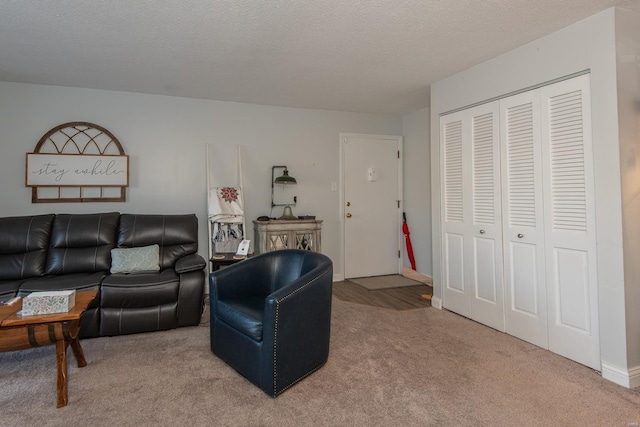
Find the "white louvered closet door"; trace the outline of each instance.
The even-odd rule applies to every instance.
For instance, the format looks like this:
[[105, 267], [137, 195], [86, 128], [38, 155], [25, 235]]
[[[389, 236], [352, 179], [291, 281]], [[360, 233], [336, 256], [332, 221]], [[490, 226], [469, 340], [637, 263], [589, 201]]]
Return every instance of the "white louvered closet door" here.
[[444, 259], [444, 298], [446, 308], [504, 332], [504, 308], [502, 274], [502, 241], [500, 189], [499, 134], [499, 117], [498, 102], [493, 102], [443, 117], [441, 123], [441, 136], [443, 143], [443, 203], [444, 232], [443, 237]]
[[600, 369], [597, 299], [594, 184], [590, 113], [589, 76], [585, 75], [440, 117], [440, 129], [443, 194], [443, 304], [445, 308], [596, 369]]
[[544, 348], [548, 348], [546, 286], [544, 243], [542, 163], [540, 141], [540, 120], [539, 97], [537, 91], [531, 91], [500, 100], [500, 116], [502, 175], [504, 267], [505, 287], [505, 312], [507, 333]]
[[442, 207], [443, 229], [442, 243], [444, 267], [443, 274], [443, 294], [446, 308], [467, 317], [471, 317], [471, 307], [468, 264], [469, 254], [469, 243], [472, 233], [469, 208], [471, 195], [468, 186], [469, 156], [464, 141], [468, 136], [469, 126], [465, 119], [467, 112], [461, 111], [441, 118], [440, 127], [442, 178], [443, 187], [442, 191], [443, 201]]
[[543, 169], [545, 212], [545, 245], [549, 323], [549, 349], [554, 352], [600, 371], [598, 316], [597, 306], [594, 186], [590, 115], [589, 74], [579, 77], [541, 88], [540, 93], [541, 105]]
[[471, 298], [471, 319], [505, 332], [503, 285], [502, 225], [501, 218], [499, 119], [499, 102], [491, 102], [468, 110], [470, 125], [471, 171], [470, 175], [472, 196], [471, 205], [472, 235], [473, 241], [470, 246], [472, 270], [470, 276]]

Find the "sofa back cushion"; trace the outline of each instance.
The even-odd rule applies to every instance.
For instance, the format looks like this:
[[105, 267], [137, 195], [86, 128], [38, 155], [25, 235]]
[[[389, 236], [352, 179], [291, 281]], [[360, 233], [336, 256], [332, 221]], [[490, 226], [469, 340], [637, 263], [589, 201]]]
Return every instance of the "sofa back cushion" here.
[[45, 273], [51, 274], [90, 273], [104, 271], [109, 271], [111, 262], [111, 250], [115, 245], [120, 214], [116, 212], [109, 213], [85, 214], [60, 214], [55, 216], [52, 229], [50, 246]]
[[198, 248], [198, 223], [196, 215], [192, 214], [176, 215], [158, 215], [122, 214], [120, 218], [120, 224], [117, 242], [117, 247], [124, 248], [147, 246], [158, 244], [160, 252], [160, 269], [172, 268], [178, 259], [186, 255], [196, 253]]
[[0, 218], [0, 280], [11, 280], [35, 277], [43, 275], [45, 271], [47, 252], [54, 215], [44, 215]]

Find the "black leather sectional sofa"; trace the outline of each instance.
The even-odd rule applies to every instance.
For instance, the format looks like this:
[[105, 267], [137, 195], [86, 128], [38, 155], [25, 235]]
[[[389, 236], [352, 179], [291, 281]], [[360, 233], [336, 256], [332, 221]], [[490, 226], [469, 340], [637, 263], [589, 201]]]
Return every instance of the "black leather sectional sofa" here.
[[[198, 245], [198, 223], [195, 215], [146, 215], [111, 212], [91, 214], [54, 214], [0, 218], [0, 298], [28, 294], [35, 291], [99, 289], [100, 295], [82, 316], [80, 338], [147, 332], [199, 324], [202, 312], [206, 261], [197, 253]], [[159, 271], [123, 273], [110, 273], [112, 265], [111, 250], [115, 248], [137, 248], [159, 245]]]

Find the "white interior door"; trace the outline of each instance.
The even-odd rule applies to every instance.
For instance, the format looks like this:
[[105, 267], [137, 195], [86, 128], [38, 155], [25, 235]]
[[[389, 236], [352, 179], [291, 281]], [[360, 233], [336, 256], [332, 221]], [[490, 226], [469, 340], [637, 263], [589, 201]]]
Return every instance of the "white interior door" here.
[[504, 261], [506, 296], [506, 330], [510, 334], [544, 348], [548, 348], [546, 290], [542, 186], [542, 173], [540, 143], [540, 122], [539, 101], [535, 93], [527, 92], [500, 100], [501, 154], [502, 161], [503, 227]]
[[402, 136], [387, 136], [343, 134], [341, 140], [343, 193], [343, 224], [345, 278], [398, 274], [401, 268], [401, 208], [400, 204], [402, 191], [401, 184], [401, 158]]
[[545, 205], [545, 244], [549, 322], [549, 349], [557, 353], [600, 371], [599, 339], [597, 302], [594, 186], [590, 115], [589, 76], [585, 75], [541, 88], [542, 149], [543, 153], [543, 174]]

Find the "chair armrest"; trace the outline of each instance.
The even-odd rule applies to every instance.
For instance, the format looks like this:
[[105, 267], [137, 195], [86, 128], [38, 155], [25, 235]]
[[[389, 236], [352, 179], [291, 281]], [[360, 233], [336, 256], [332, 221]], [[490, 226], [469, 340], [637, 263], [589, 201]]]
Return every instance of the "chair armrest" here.
[[[299, 304], [304, 303], [309, 303], [314, 304], [317, 298], [322, 298], [330, 302], [332, 291], [332, 268], [318, 268], [307, 273], [283, 287], [275, 291], [266, 297], [266, 301], [267, 306], [279, 306], [281, 310], [283, 306], [291, 304], [300, 308]], [[306, 311], [303, 308], [302, 312]]]
[[203, 257], [197, 254], [189, 254], [177, 260], [175, 264], [175, 269], [176, 273], [180, 274], [192, 271], [196, 271], [204, 269], [206, 266], [206, 262]]
[[274, 389], [276, 394], [283, 390], [282, 384], [292, 384], [324, 364], [327, 360], [329, 352], [331, 321], [332, 283], [332, 268], [324, 267], [321, 272], [311, 271], [288, 286], [283, 287], [266, 298], [263, 322], [263, 346], [270, 350], [262, 355], [262, 365], [268, 367], [262, 378], [263, 386]]

